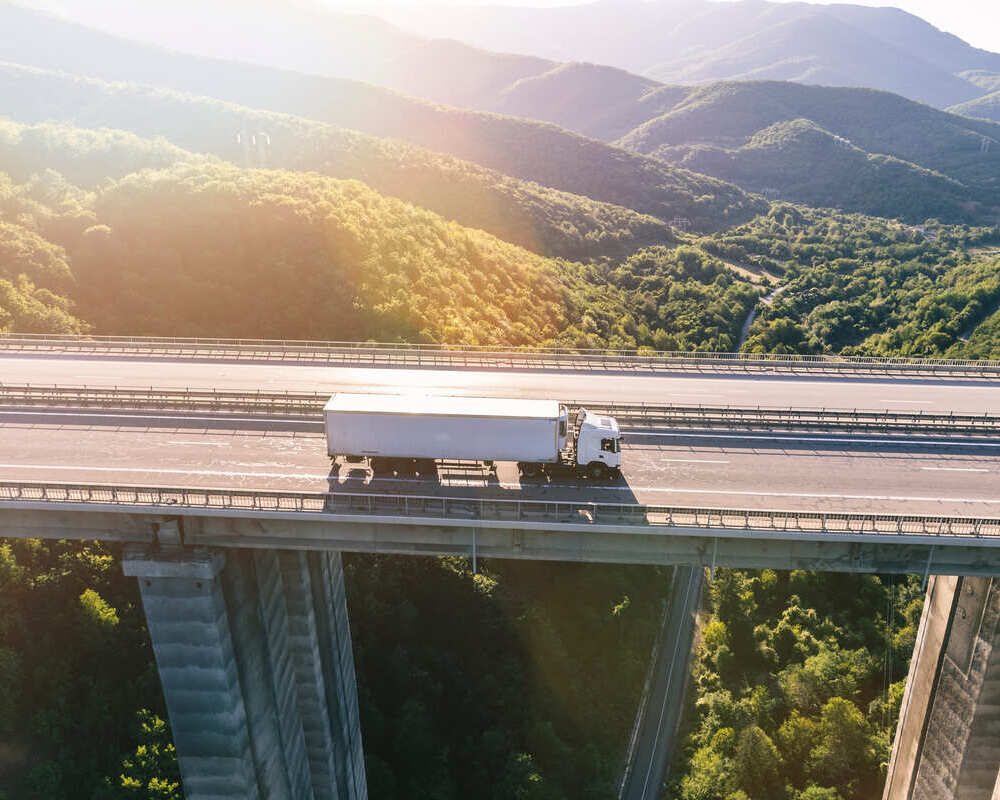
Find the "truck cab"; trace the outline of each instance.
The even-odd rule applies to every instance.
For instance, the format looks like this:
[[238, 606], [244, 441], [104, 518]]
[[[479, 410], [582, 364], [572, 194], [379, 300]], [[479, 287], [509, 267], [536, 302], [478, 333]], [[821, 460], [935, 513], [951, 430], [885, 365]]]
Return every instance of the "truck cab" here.
[[620, 473], [621, 461], [621, 442], [622, 438], [617, 421], [612, 417], [596, 414], [585, 409], [580, 409], [576, 422], [576, 465], [579, 471], [593, 478], [603, 478]]

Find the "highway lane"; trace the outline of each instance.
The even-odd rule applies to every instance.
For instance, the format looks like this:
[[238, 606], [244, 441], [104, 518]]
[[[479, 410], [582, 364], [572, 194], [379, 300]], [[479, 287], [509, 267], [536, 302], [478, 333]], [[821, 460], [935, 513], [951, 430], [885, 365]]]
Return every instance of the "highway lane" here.
[[675, 404], [831, 408], [970, 413], [1000, 413], [1000, 381], [929, 378], [808, 376], [761, 374], [621, 373], [593, 371], [543, 373], [538, 371], [321, 367], [270, 363], [209, 363], [190, 360], [147, 360], [119, 357], [48, 357], [3, 355], [0, 359], [0, 380], [8, 384], [113, 386], [234, 390], [238, 391], [351, 392], [407, 391], [470, 395]]
[[306, 491], [336, 491], [492, 496], [514, 499], [554, 499], [738, 508], [1000, 517], [1000, 448], [979, 445], [943, 446], [887, 444], [882, 440], [813, 436], [745, 437], [629, 435], [625, 451], [626, 476], [618, 483], [578, 482], [567, 476], [521, 485], [513, 465], [502, 464], [496, 478], [475, 470], [443, 466], [431, 480], [415, 475], [371, 478], [367, 471], [340, 464], [332, 471], [319, 424], [298, 422], [282, 430], [249, 430], [238, 427], [208, 427], [185, 420], [183, 425], [129, 421], [77, 424], [40, 417], [38, 422], [0, 422], [0, 480]]

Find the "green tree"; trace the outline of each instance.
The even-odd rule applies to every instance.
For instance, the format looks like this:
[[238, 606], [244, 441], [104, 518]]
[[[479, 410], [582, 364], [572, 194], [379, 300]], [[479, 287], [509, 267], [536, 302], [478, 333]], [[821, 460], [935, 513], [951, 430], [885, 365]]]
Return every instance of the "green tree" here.
[[131, 800], [139, 797], [145, 800], [183, 800], [177, 757], [167, 722], [148, 710], [142, 708], [137, 714], [139, 729], [138, 743], [134, 752], [122, 760], [120, 774], [114, 779], [106, 779], [104, 785], [97, 793], [95, 800]]
[[738, 785], [749, 794], [760, 800], [781, 800], [785, 796], [782, 759], [777, 747], [763, 729], [756, 725], [751, 725], [738, 734], [733, 766], [735, 779]]
[[819, 717], [817, 744], [809, 754], [808, 763], [810, 775], [821, 785], [842, 787], [847, 798], [854, 797], [862, 776], [872, 769], [873, 756], [869, 742], [870, 728], [861, 711], [848, 698], [834, 697], [824, 705]]

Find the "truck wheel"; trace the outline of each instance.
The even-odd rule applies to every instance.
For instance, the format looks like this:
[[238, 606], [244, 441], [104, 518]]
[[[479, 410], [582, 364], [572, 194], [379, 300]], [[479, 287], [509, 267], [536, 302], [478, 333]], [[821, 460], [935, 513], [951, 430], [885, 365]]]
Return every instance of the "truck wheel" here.
[[596, 461], [590, 463], [587, 468], [587, 476], [594, 480], [604, 480], [608, 478], [609, 472], [608, 467], [602, 462]]

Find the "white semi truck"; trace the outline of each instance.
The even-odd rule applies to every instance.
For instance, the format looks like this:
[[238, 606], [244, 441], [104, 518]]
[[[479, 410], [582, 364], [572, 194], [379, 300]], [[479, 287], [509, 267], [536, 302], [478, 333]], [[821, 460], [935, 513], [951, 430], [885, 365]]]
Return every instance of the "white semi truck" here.
[[367, 460], [376, 474], [411, 470], [423, 472], [435, 461], [475, 461], [493, 468], [497, 462], [516, 462], [522, 476], [530, 478], [561, 464], [595, 480], [621, 474], [621, 436], [616, 419], [580, 409], [571, 427], [568, 409], [557, 401], [446, 396], [334, 393], [324, 408], [324, 420], [329, 456], [334, 459], [341, 457], [356, 464]]

